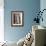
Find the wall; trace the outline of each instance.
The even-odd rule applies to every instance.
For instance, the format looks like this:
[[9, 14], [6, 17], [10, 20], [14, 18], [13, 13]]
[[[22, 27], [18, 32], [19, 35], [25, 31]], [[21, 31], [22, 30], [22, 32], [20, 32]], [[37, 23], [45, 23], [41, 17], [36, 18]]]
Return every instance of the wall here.
[[[43, 12], [42, 18], [43, 16], [43, 23], [41, 20], [40, 25], [42, 25], [46, 27], [46, 10]], [[40, 7], [41, 11], [44, 9], [46, 9], [46, 4], [46, 0], [41, 0], [40, 3]]]
[[[40, 0], [4, 0], [4, 32], [5, 40], [10, 41], [17, 41], [21, 38], [25, 36], [30, 30], [31, 32], [32, 24], [36, 24], [33, 22], [34, 17], [36, 17], [35, 11], [36, 12], [38, 12], [40, 8]], [[11, 11], [15, 11], [13, 10], [20, 10], [24, 11], [24, 26], [22, 27], [11, 27]]]
[[0, 0], [0, 42], [4, 41], [4, 2], [3, 1], [5, 0]]

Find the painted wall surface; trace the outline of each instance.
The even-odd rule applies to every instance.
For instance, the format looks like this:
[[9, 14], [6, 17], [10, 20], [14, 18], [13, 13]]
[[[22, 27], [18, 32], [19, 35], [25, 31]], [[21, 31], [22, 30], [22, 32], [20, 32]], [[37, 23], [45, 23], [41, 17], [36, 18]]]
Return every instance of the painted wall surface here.
[[3, 42], [4, 40], [4, 0], [0, 0], [0, 42]]
[[[43, 23], [41, 20], [40, 25], [45, 26], [46, 26], [46, 10], [43, 12], [42, 18], [43, 16]], [[41, 0], [40, 3], [40, 7], [41, 11], [44, 9], [46, 9], [46, 4], [46, 0]]]
[[[38, 0], [4, 0], [4, 32], [5, 40], [10, 41], [18, 41], [19, 39], [24, 37], [30, 30], [31, 32], [32, 24], [36, 24], [34, 23], [33, 22], [34, 17], [36, 17], [36, 16], [35, 12], [38, 12], [40, 8], [40, 1]], [[22, 27], [11, 27], [11, 11], [15, 11], [16, 10], [24, 11], [24, 26]]]

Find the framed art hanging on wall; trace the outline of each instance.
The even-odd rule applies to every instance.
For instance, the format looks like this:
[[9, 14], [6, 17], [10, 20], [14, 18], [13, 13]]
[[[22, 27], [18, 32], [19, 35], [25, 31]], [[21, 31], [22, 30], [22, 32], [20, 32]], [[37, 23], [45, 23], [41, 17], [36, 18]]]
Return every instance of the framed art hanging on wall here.
[[24, 12], [22, 11], [12, 11], [11, 14], [11, 25], [17, 27], [15, 26], [19, 27], [17, 26], [23, 26], [24, 24]]

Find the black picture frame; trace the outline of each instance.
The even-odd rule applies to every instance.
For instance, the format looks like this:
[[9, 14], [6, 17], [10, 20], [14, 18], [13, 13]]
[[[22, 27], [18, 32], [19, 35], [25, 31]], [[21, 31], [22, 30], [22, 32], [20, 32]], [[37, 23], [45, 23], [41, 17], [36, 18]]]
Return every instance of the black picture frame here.
[[22, 27], [24, 24], [24, 11], [11, 11], [11, 26], [14, 27]]

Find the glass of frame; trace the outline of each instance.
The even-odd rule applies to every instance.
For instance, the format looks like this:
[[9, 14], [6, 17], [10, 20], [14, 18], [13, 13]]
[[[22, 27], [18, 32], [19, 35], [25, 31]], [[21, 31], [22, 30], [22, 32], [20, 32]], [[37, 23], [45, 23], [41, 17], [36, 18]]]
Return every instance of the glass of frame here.
[[17, 26], [23, 26], [24, 24], [24, 12], [22, 11], [12, 11], [11, 14], [11, 25], [16, 27]]

